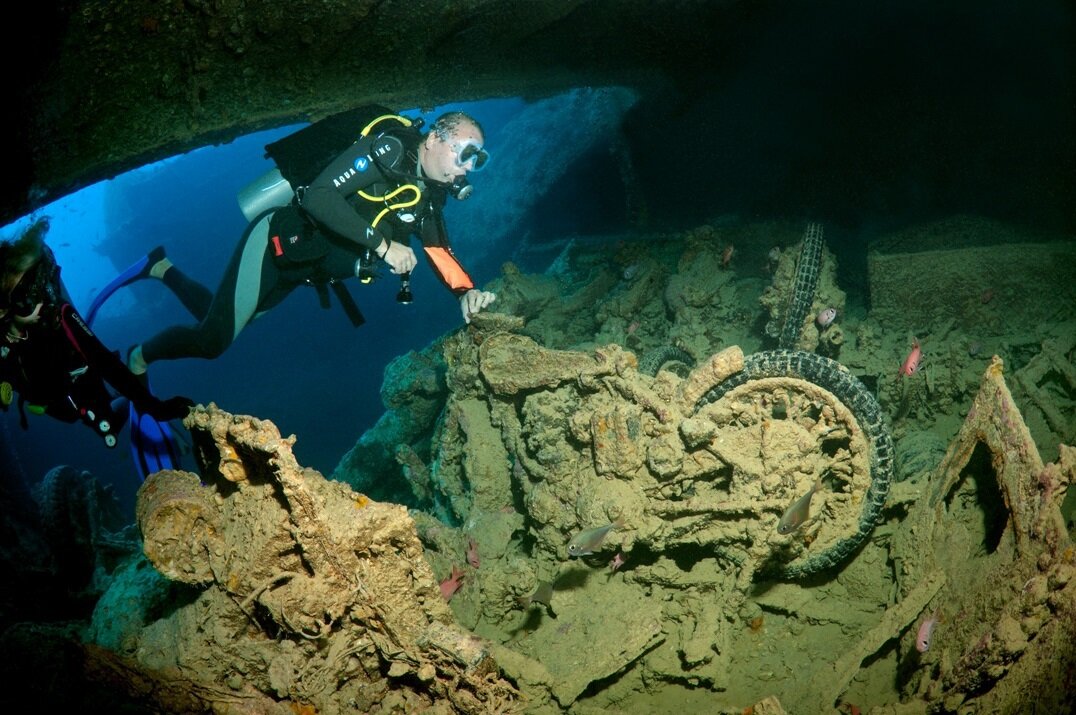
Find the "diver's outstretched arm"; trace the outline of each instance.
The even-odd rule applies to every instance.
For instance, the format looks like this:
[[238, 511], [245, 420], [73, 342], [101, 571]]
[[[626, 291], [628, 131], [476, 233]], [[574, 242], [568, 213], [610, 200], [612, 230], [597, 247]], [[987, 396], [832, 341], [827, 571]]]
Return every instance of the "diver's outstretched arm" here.
[[61, 306], [60, 320], [66, 334], [89, 365], [101, 373], [104, 379], [122, 395], [131, 400], [139, 410], [161, 421], [185, 417], [194, 402], [187, 397], [175, 397], [163, 401], [154, 396], [134, 374], [130, 372], [120, 359], [101, 342], [70, 304], [65, 304]]

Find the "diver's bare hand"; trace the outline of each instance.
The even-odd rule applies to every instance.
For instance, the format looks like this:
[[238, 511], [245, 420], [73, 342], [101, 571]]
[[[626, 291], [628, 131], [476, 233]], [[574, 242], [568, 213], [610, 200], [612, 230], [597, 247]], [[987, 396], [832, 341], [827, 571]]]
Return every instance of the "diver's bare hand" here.
[[10, 342], [17, 342], [26, 339], [27, 334], [23, 327], [37, 323], [41, 317], [40, 315], [43, 303], [38, 303], [32, 312], [25, 316], [16, 315], [12, 316], [12, 322], [8, 327], [6, 339]]
[[496, 295], [491, 292], [472, 289], [460, 297], [461, 312], [466, 323], [470, 323], [473, 316], [496, 300]]
[[403, 244], [390, 241], [387, 241], [387, 249], [383, 250], [379, 247], [377, 251], [379, 257], [389, 265], [391, 273], [398, 275], [411, 272], [417, 266], [417, 259], [414, 252], [410, 247]]

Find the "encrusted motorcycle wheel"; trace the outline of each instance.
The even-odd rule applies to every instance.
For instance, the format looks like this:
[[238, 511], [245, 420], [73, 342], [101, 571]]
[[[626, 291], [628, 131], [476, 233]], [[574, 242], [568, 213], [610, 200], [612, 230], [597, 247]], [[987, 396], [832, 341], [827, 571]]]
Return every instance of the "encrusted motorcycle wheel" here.
[[[744, 359], [744, 369], [721, 382], [698, 400], [693, 418], [712, 422], [715, 432], [708, 449], [732, 465], [729, 490], [735, 501], [754, 504], [758, 527], [744, 534], [757, 547], [764, 546], [765, 562], [755, 573], [774, 573], [783, 578], [801, 578], [830, 569], [844, 561], [869, 535], [880, 516], [891, 482], [893, 446], [878, 403], [859, 380], [839, 363], [813, 353], [791, 350], [759, 352]], [[784, 535], [778, 532], [778, 522], [789, 508], [815, 488], [804, 524]]]

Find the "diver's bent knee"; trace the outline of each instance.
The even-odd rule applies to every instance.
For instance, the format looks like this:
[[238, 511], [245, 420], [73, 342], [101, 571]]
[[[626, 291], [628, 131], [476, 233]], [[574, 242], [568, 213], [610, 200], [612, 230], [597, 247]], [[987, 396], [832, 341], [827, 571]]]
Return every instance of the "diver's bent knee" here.
[[213, 359], [217, 358], [223, 354], [227, 348], [231, 345], [232, 341], [223, 336], [213, 336], [199, 342], [198, 346], [198, 357], [206, 359]]

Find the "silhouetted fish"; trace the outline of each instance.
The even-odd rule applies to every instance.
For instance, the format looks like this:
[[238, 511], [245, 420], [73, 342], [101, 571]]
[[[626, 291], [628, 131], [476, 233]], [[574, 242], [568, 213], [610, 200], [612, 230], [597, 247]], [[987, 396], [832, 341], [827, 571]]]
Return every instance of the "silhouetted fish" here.
[[549, 606], [553, 592], [553, 583], [546, 581], [541, 581], [534, 592], [529, 596], [517, 598], [517, 601], [524, 609], [535, 603], [540, 603]]

